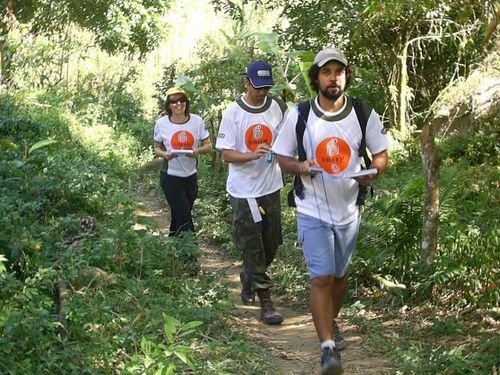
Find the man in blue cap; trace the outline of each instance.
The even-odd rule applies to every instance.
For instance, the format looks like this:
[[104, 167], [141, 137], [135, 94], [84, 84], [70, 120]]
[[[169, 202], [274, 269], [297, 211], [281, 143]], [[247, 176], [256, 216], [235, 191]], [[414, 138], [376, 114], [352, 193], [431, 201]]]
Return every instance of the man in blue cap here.
[[253, 304], [257, 292], [261, 307], [261, 320], [267, 324], [280, 324], [284, 318], [274, 309], [271, 297], [272, 281], [267, 273], [267, 269], [275, 257], [278, 247], [282, 243], [281, 224], [280, 190], [283, 186], [280, 168], [275, 157], [270, 150], [287, 112], [285, 103], [268, 95], [273, 84], [272, 69], [268, 63], [258, 60], [251, 63], [244, 74], [245, 94], [229, 106], [223, 114], [220, 126], [216, 147], [222, 151], [223, 158], [229, 165], [229, 173], [226, 186], [233, 209], [234, 243], [243, 254], [243, 266], [240, 275], [242, 284], [241, 299], [244, 304]]

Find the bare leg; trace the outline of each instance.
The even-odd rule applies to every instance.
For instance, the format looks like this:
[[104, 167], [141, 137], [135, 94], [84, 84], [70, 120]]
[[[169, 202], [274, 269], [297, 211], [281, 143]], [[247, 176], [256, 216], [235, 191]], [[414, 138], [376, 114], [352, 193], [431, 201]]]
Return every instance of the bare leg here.
[[332, 298], [333, 319], [337, 318], [343, 301], [345, 295], [347, 290], [348, 282], [348, 274], [346, 273], [341, 279], [333, 277]]
[[311, 298], [310, 302], [313, 319], [318, 337], [321, 343], [322, 342], [329, 339], [333, 339], [333, 329], [332, 322], [334, 318], [334, 309], [333, 311], [334, 304], [332, 300], [334, 292], [333, 290], [334, 284], [334, 276], [321, 276], [313, 279], [311, 282]]

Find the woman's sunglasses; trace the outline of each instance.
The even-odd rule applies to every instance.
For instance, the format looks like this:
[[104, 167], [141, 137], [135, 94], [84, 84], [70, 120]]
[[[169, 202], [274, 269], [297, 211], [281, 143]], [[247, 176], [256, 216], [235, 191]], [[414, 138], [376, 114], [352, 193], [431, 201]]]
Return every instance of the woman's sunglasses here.
[[170, 104], [182, 103], [186, 103], [188, 100], [185, 98], [181, 98], [177, 99], [169, 99], [167, 102]]

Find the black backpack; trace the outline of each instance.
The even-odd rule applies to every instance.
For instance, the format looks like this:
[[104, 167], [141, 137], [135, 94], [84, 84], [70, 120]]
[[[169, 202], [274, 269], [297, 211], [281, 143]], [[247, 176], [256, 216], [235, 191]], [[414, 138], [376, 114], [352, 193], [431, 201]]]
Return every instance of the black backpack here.
[[[359, 156], [363, 158], [364, 164], [363, 168], [369, 168], [371, 161], [366, 149], [366, 126], [371, 109], [367, 107], [357, 98], [351, 98], [352, 102], [362, 133], [362, 137], [359, 149]], [[311, 100], [298, 104], [298, 117], [295, 129], [297, 142], [298, 156], [298, 161], [304, 161], [307, 159], [305, 150], [303, 144], [303, 138], [306, 127], [306, 123], [308, 118], [311, 107]], [[295, 175], [293, 188], [288, 192], [287, 201], [289, 207], [296, 207], [294, 194], [301, 199], [304, 199], [303, 185], [299, 175]], [[359, 185], [359, 189], [356, 204], [362, 206], [365, 202], [368, 186]], [[371, 195], [373, 196], [373, 188], [370, 186]]]

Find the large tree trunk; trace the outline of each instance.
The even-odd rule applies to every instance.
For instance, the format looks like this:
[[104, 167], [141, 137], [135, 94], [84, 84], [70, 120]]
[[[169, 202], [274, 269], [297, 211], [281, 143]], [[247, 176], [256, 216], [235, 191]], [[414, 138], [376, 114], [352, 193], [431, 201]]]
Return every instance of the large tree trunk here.
[[424, 171], [425, 189], [421, 251], [421, 262], [426, 268], [432, 263], [438, 248], [439, 203], [440, 194], [439, 183], [439, 153], [435, 141], [435, 126], [433, 121], [432, 121], [422, 129], [421, 139], [422, 159]]
[[497, 4], [495, 11], [492, 16], [492, 19], [491, 19], [486, 27], [482, 42], [483, 46], [486, 46], [490, 40], [494, 33], [497, 28], [500, 21], [500, 5]]
[[397, 127], [395, 103], [391, 100], [391, 96], [390, 81], [385, 72], [383, 64], [377, 59], [373, 58], [376, 63], [378, 67], [378, 74], [379, 78], [386, 100], [387, 111], [388, 115], [387, 116], [389, 123], [389, 128], [394, 129], [398, 128]]
[[[216, 151], [213, 155], [214, 155], [212, 160], [213, 164], [213, 171], [214, 171], [212, 179], [214, 182], [219, 181], [222, 167], [223, 163], [221, 151], [217, 150]], [[222, 117], [222, 112], [220, 109], [217, 116], [217, 127], [212, 123], [211, 135], [212, 137], [212, 144], [215, 149], [215, 147], [218, 135], [218, 131]]]
[[398, 57], [398, 63], [400, 71], [398, 93], [398, 127], [404, 140], [408, 137], [407, 115], [408, 89], [408, 73], [407, 69], [408, 47], [408, 41], [405, 39], [401, 53]]
[[8, 35], [6, 29], [2, 23], [2, 26], [0, 30], [0, 84], [3, 84], [6, 80], [7, 73], [8, 67], [8, 54], [7, 41]]
[[[408, 84], [408, 68], [407, 64], [409, 43], [407, 31], [402, 31], [398, 38], [395, 42], [391, 57], [384, 63], [379, 63], [378, 66], [379, 75], [386, 98], [386, 102], [390, 127], [398, 131], [401, 135], [397, 138], [404, 140], [409, 136], [407, 121], [408, 117], [408, 101], [409, 97], [408, 93], [409, 89]], [[384, 64], [394, 64], [389, 76], [385, 76], [384, 71]], [[388, 51], [381, 52], [377, 55], [382, 56]], [[396, 62], [392, 62], [394, 58]]]

